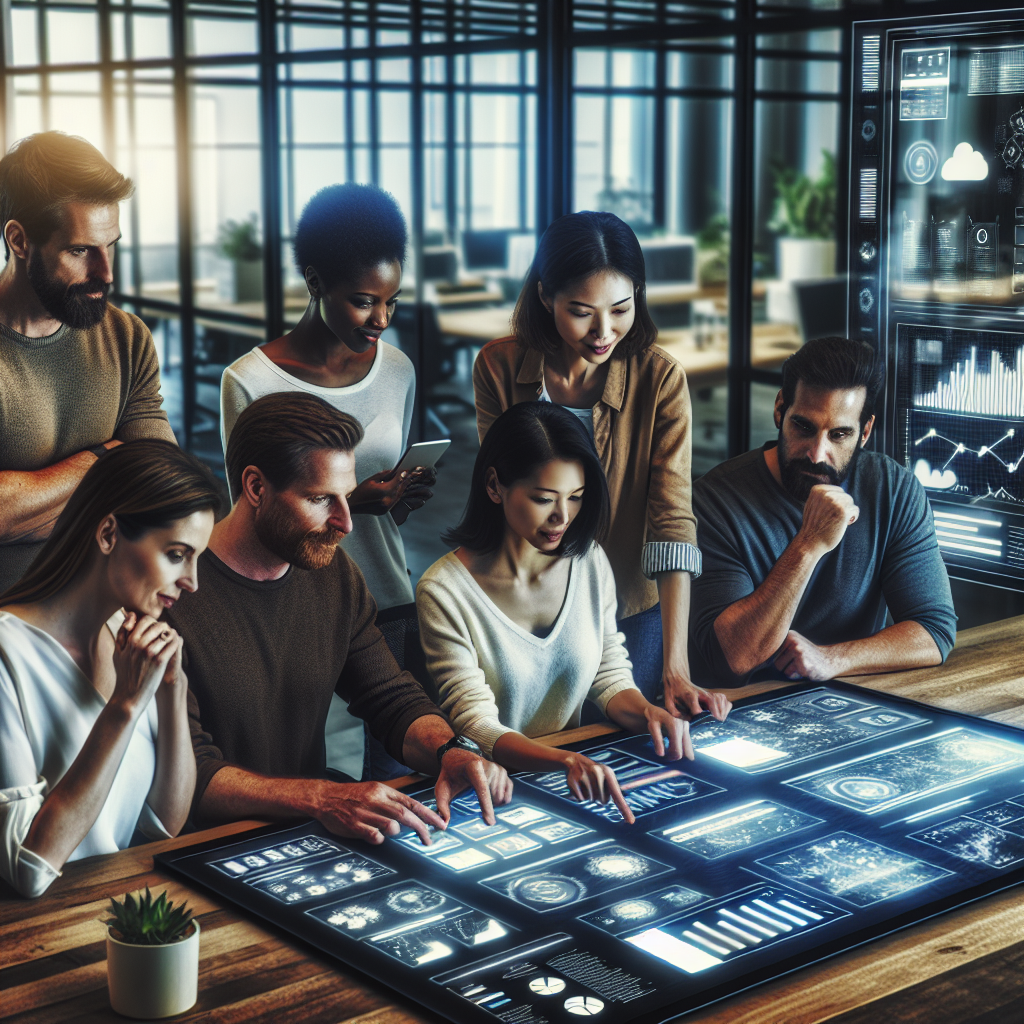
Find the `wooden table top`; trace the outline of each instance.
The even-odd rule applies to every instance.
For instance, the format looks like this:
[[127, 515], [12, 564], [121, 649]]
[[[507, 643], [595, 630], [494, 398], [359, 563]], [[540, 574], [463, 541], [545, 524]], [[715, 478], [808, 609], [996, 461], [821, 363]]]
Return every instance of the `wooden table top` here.
[[[33, 1024], [124, 1020], [110, 1010], [106, 987], [104, 911], [107, 899], [148, 885], [168, 890], [172, 898], [188, 897], [202, 925], [199, 1002], [176, 1021], [299, 1024], [423, 1024], [437, 1019], [407, 998], [348, 968], [340, 968], [309, 948], [154, 869], [153, 854], [244, 831], [260, 823], [238, 823], [71, 864], [43, 897], [30, 903], [0, 889], [0, 1019]], [[1020, 888], [997, 894], [733, 997], [685, 1019], [702, 1024], [812, 1024], [826, 1020], [841, 1024], [1010, 1024], [1024, 1021], [1024, 895]], [[1024, 727], [1024, 616], [960, 632], [946, 666], [849, 680], [874, 689]], [[549, 743], [572, 742], [616, 731], [597, 724], [547, 738]], [[766, 691], [783, 684], [760, 684], [729, 692], [733, 698]]]

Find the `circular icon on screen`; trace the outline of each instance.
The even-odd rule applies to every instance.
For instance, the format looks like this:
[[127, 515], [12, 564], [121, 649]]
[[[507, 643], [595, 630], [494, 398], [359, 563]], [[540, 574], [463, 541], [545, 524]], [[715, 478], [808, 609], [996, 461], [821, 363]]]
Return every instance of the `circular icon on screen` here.
[[445, 897], [428, 889], [411, 888], [389, 894], [386, 900], [387, 905], [395, 912], [410, 915], [417, 915], [437, 909], [446, 902]]
[[860, 291], [858, 299], [861, 312], [868, 315], [872, 310], [874, 305], [874, 297], [870, 288], [865, 287]]
[[536, 994], [541, 995], [555, 995], [560, 993], [565, 989], [566, 985], [564, 980], [555, 976], [542, 976], [533, 979], [528, 983], [529, 989]]
[[597, 1015], [603, 1011], [605, 1004], [601, 999], [593, 996], [574, 996], [565, 1000], [564, 1007], [567, 1012], [574, 1015]]
[[983, 228], [978, 228], [975, 234], [975, 240], [978, 245], [984, 245], [988, 242], [989, 236], [987, 229]]
[[911, 144], [906, 153], [904, 161], [904, 170], [909, 181], [916, 185], [924, 185], [931, 181], [938, 169], [939, 159], [935, 146], [927, 140], [918, 140]]
[[877, 133], [877, 129], [874, 120], [866, 119], [863, 124], [861, 131], [861, 135], [864, 141], [870, 142], [874, 139]]
[[889, 799], [899, 794], [899, 788], [888, 781], [872, 777], [851, 777], [839, 780], [828, 787], [836, 796], [845, 797], [852, 799], [871, 803]]
[[554, 874], [540, 874], [523, 876], [512, 881], [507, 888], [509, 896], [527, 905], [548, 908], [575, 902], [585, 897], [587, 889], [584, 884], [571, 877]]
[[872, 242], [866, 241], [860, 246], [859, 253], [861, 260], [865, 263], [869, 263], [874, 260], [877, 254], [877, 248]]

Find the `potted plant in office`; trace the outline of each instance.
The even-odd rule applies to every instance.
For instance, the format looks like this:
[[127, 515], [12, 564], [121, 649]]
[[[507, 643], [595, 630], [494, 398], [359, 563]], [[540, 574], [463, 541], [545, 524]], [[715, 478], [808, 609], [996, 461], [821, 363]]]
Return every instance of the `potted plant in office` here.
[[196, 1004], [198, 991], [199, 925], [184, 902], [177, 905], [167, 899], [166, 891], [154, 899], [147, 886], [144, 894], [127, 894], [120, 903], [111, 898], [110, 916], [104, 922], [107, 926], [108, 987], [111, 1006], [118, 1014], [143, 1019], [154, 1019], [182, 1013]]
[[836, 169], [834, 155], [823, 149], [824, 166], [820, 177], [814, 179], [792, 168], [778, 165], [773, 168], [776, 196], [774, 215], [767, 227], [778, 234], [778, 278], [784, 281], [805, 280], [835, 276]]
[[259, 239], [257, 214], [253, 213], [245, 221], [228, 220], [220, 227], [218, 235], [218, 251], [233, 262], [233, 302], [260, 302], [263, 297], [262, 245]]
[[705, 290], [716, 289], [724, 289], [728, 281], [729, 259], [729, 222], [726, 214], [716, 214], [710, 218], [696, 236], [697, 246], [698, 281], [701, 288]]

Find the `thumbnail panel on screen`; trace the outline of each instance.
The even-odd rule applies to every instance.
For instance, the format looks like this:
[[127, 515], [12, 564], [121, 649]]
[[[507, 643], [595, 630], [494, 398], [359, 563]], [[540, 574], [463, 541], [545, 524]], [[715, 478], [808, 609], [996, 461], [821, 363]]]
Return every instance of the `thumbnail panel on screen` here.
[[838, 832], [780, 853], [769, 855], [757, 861], [766, 870], [790, 881], [796, 881], [859, 907], [865, 907], [884, 900], [900, 896], [952, 874], [952, 872], [848, 832]]
[[637, 882], [656, 878], [673, 870], [670, 866], [609, 840], [602, 840], [569, 854], [545, 859], [482, 880], [483, 885], [531, 909], [542, 913], [565, 907]]
[[911, 834], [910, 838], [941, 850], [962, 860], [997, 870], [1008, 868], [1024, 862], [1024, 793], [932, 825]]
[[461, 948], [474, 948], [508, 936], [514, 929], [509, 925], [458, 902], [452, 898], [419, 882], [408, 882], [395, 886], [377, 889], [305, 912], [340, 934], [367, 942], [370, 946], [411, 966], [419, 966], [452, 957]]
[[962, 727], [956, 727], [918, 739], [789, 780], [785, 784], [829, 802], [870, 815], [877, 814], [1024, 765], [1024, 745], [990, 737]]
[[643, 925], [648, 927], [660, 920], [674, 916], [707, 900], [707, 895], [677, 883], [659, 890], [639, 896], [621, 899], [596, 911], [580, 916], [581, 920], [615, 936]]
[[820, 688], [761, 702], [753, 706], [735, 709], [724, 723], [708, 718], [691, 725], [691, 738], [697, 753], [749, 773], [768, 771], [923, 724], [927, 720], [907, 712]]
[[495, 810], [496, 824], [488, 826], [482, 819], [476, 794], [453, 800], [450, 820], [446, 831], [430, 829], [430, 845], [423, 844], [417, 833], [404, 828], [397, 839], [405, 847], [451, 871], [464, 872], [534, 853], [543, 857], [547, 849], [592, 833], [593, 829], [563, 819], [515, 798], [508, 804]]
[[300, 861], [309, 861], [334, 854], [351, 852], [332, 840], [315, 835], [306, 836], [236, 856], [212, 861], [210, 865], [231, 878], [241, 878], [250, 876]]
[[653, 830], [650, 834], [688, 852], [708, 860], [712, 860], [742, 852], [785, 835], [822, 823], [822, 819], [792, 809], [772, 800], [754, 800], [717, 813], [699, 817], [690, 817], [680, 822]]
[[636, 933], [625, 938], [629, 944], [689, 974], [695, 974], [747, 953], [763, 949], [849, 915], [847, 911], [780, 885], [755, 886], [696, 912]]
[[571, 935], [559, 931], [430, 979], [461, 999], [510, 1024], [541, 1024], [587, 1016], [609, 1017], [608, 1011], [620, 1010], [658, 992], [657, 982], [625, 968], [585, 948]]
[[[723, 792], [722, 788], [693, 776], [672, 765], [658, 764], [613, 747], [604, 747], [584, 752], [593, 760], [606, 765], [614, 771], [625, 800], [637, 818], [638, 817], [717, 793]], [[622, 822], [623, 818], [617, 806], [610, 801], [604, 804], [594, 801], [578, 802], [569, 788], [564, 771], [547, 773], [531, 773], [519, 777], [526, 783], [551, 793], [599, 817], [612, 822]]]

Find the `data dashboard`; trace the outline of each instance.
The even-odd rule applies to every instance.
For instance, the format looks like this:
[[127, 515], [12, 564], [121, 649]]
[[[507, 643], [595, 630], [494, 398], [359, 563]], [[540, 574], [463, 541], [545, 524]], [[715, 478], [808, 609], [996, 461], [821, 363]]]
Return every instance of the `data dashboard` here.
[[[628, 826], [614, 805], [572, 800], [562, 772], [517, 775], [512, 802], [496, 809], [496, 824], [485, 825], [474, 793], [463, 793], [454, 801], [448, 829], [434, 831], [427, 846], [410, 829], [378, 846], [332, 836], [315, 822], [267, 828], [156, 857], [159, 864], [375, 978], [453, 1021], [553, 1024], [588, 1016], [611, 1022], [662, 1021], [1024, 880], [1024, 734], [1021, 730], [841, 683], [800, 684], [738, 702], [724, 724], [705, 716], [691, 724], [695, 761], [658, 758], [649, 737], [621, 735], [582, 747], [587, 756], [612, 766], [637, 821]], [[412, 794], [433, 808], [430, 788]]]

